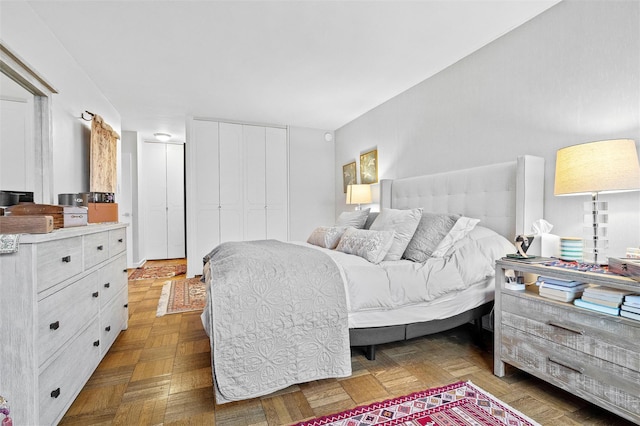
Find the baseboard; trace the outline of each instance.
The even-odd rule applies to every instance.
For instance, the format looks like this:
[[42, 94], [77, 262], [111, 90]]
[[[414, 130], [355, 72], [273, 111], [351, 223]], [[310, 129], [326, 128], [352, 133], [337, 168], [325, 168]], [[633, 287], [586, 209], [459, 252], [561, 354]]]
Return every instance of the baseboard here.
[[133, 263], [132, 267], [128, 269], [136, 268], [140, 268], [145, 264], [147, 260], [145, 259], [143, 259], [136, 263]]

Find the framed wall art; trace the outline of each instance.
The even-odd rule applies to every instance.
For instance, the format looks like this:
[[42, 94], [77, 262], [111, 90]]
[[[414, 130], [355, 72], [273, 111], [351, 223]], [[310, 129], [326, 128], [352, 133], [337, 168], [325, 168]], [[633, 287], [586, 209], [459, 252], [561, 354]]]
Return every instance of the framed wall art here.
[[351, 184], [357, 184], [356, 162], [354, 161], [350, 163], [343, 166], [343, 189], [345, 194], [347, 191], [347, 186]]
[[378, 160], [377, 149], [376, 149], [360, 155], [360, 184], [372, 184], [378, 182]]

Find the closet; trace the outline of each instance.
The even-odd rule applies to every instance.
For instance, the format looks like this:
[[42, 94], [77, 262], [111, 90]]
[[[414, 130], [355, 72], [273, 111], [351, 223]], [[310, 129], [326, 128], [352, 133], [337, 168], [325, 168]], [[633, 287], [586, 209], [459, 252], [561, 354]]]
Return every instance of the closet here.
[[141, 171], [143, 212], [141, 224], [144, 228], [144, 251], [143, 256], [147, 259], [164, 259], [181, 258], [185, 256], [184, 188], [184, 148], [182, 144], [144, 142], [140, 161]]
[[202, 119], [191, 119], [187, 124], [187, 210], [189, 215], [187, 223], [187, 236], [188, 276], [202, 274], [202, 257], [221, 242], [266, 239], [288, 240], [288, 145], [287, 128], [221, 122]]

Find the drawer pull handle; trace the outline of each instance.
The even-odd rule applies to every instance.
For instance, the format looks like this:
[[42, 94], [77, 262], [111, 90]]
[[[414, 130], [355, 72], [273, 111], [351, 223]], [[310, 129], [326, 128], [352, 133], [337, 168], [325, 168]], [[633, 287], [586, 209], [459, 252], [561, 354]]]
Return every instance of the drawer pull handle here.
[[110, 288], [110, 283], [105, 283], [104, 286], [106, 288]]
[[123, 269], [123, 272], [126, 273], [128, 272], [127, 269]]
[[52, 398], [58, 398], [60, 395], [60, 388], [56, 388], [58, 389], [52, 390], [50, 394]]
[[121, 238], [117, 240], [119, 241], [117, 242], [122, 243], [123, 242], [123, 238]]
[[99, 245], [98, 247], [97, 245], [97, 250], [102, 251], [103, 249], [103, 245]]
[[122, 306], [125, 308], [128, 308], [128, 303]]
[[575, 367], [568, 365], [568, 363], [557, 360], [552, 358], [553, 357], [548, 357], [548, 361], [559, 365], [580, 374], [584, 374], [584, 368], [579, 367]]
[[71, 256], [69, 255], [67, 256], [62, 257], [62, 262], [66, 263], [70, 263], [71, 261]]
[[59, 321], [54, 321], [56, 322], [51, 323], [49, 327], [50, 327], [51, 330], [57, 330], [59, 327], [60, 326]]
[[96, 298], [99, 297], [99, 292], [95, 291], [97, 292], [92, 293], [92, 297]]
[[110, 332], [111, 328], [111, 326], [107, 326], [106, 328], [105, 326], [105, 331]]
[[567, 325], [557, 323], [552, 321], [548, 321], [547, 324], [553, 327], [559, 328], [573, 333], [583, 335], [585, 334], [584, 330], [577, 329]]
[[93, 346], [96, 347], [98, 347], [100, 345], [100, 341], [98, 340], [97, 340], [93, 342]]

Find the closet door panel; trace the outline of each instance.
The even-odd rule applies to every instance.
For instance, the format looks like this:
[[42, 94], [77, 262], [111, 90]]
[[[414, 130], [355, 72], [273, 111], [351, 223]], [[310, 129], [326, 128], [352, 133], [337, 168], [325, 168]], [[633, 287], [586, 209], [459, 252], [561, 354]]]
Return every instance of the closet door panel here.
[[286, 129], [278, 128], [266, 128], [265, 154], [266, 152], [265, 160], [266, 168], [265, 172], [266, 186], [266, 238], [288, 241], [288, 162], [287, 133]]
[[164, 144], [144, 142], [143, 145], [142, 168], [144, 207], [144, 218], [145, 254], [147, 259], [162, 259], [166, 258], [167, 237], [166, 228], [167, 219], [166, 202], [166, 150]]
[[181, 258], [185, 256], [185, 233], [184, 210], [184, 146], [175, 144], [166, 144], [167, 182], [167, 258]]
[[266, 189], [265, 180], [265, 128], [258, 126], [248, 126], [243, 126], [243, 130], [245, 167], [245, 177], [244, 181], [245, 193], [245, 239], [249, 240], [266, 239], [266, 221], [265, 212], [266, 202], [265, 193]]
[[194, 199], [189, 201], [189, 205], [193, 205], [195, 212], [195, 228], [189, 235], [189, 241], [190, 247], [196, 247], [188, 252], [188, 269], [195, 274], [202, 274], [202, 258], [220, 243], [220, 182], [218, 170], [219, 166], [219, 123], [210, 121], [193, 120], [191, 129], [192, 133], [189, 147], [191, 154], [193, 169], [189, 171], [195, 178], [193, 184]]
[[226, 123], [219, 123], [219, 171], [220, 193], [220, 242], [243, 239], [243, 173], [243, 151], [242, 125]]

